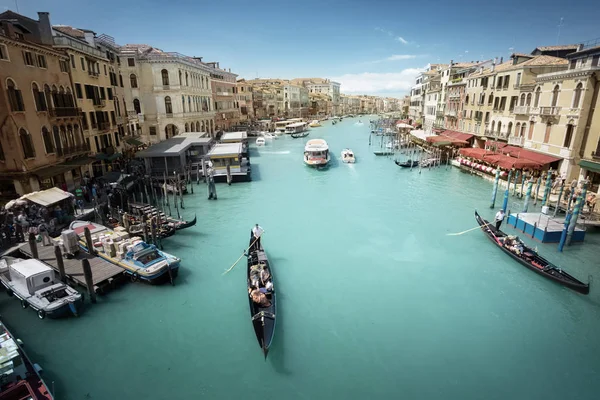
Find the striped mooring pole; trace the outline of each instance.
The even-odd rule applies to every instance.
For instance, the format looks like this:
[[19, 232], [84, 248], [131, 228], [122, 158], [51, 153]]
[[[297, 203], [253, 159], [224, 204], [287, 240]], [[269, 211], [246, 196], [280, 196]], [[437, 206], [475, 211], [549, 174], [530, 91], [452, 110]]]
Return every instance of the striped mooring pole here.
[[496, 170], [493, 188], [491, 203], [490, 208], [494, 208], [497, 194], [498, 186], [500, 175], [500, 169], [498, 168], [496, 168]]
[[531, 177], [528, 181], [527, 185], [527, 189], [524, 202], [523, 208], [523, 212], [526, 213], [528, 210], [529, 200], [531, 196], [532, 189], [533, 183], [533, 177]]
[[582, 213], [585, 202], [588, 183], [586, 179], [583, 183], [582, 191], [580, 195], [577, 200], [576, 204], [574, 208], [573, 213], [568, 229], [566, 241], [566, 246], [571, 244], [572, 237], [575, 230], [579, 214]]

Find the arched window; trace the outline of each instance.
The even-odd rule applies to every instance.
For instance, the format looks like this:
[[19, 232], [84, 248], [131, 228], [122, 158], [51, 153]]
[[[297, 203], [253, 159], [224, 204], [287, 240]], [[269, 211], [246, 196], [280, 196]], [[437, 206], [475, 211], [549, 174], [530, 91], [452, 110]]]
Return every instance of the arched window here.
[[169, 86], [169, 75], [167, 70], [165, 69], [164, 69], [161, 71], [162, 81], [163, 86]]
[[541, 88], [539, 87], [536, 89], [534, 103], [534, 107], [539, 107], [539, 104], [541, 92]]
[[44, 142], [45, 150], [46, 154], [50, 154], [55, 152], [54, 146], [53, 144], [51, 135], [48, 129], [44, 126], [43, 128], [42, 126], [42, 137]]
[[199, 132], [205, 132], [205, 121], [203, 120], [201, 124], [201, 131]]
[[38, 111], [47, 111], [47, 107], [45, 98], [44, 93], [40, 91], [38, 86], [36, 83], [32, 83], [32, 90], [35, 103], [37, 112]]
[[497, 127], [497, 132], [499, 136], [501, 134], [501, 130], [502, 124], [499, 120]]
[[188, 96], [188, 108], [189, 112], [190, 112], [194, 111], [192, 109], [191, 102], [191, 98], [192, 97]]
[[493, 135], [493, 133], [495, 129], [495, 121], [492, 121], [491, 125], [491, 129], [490, 131]]
[[179, 70], [179, 85], [182, 85], [182, 72], [183, 71]]
[[520, 127], [521, 125], [518, 121], [515, 126], [515, 135], [513, 136], [518, 137], [520, 136]]
[[189, 132], [189, 124], [186, 122], [184, 126], [185, 132]]
[[567, 148], [571, 148], [571, 143], [574, 131], [574, 121], [570, 120], [566, 128], [565, 136], [564, 140], [563, 147]]
[[189, 86], [188, 75], [187, 71], [185, 74], [186, 87], [187, 86]]
[[546, 143], [548, 143], [550, 138], [552, 125], [553, 124], [549, 123], [546, 126], [546, 128], [543, 142]]
[[[574, 91], [574, 94], [572, 108], [579, 108], [580, 104], [582, 89], [583, 91], [583, 87], [582, 83], [578, 83]], [[564, 146], [567, 147], [569, 146]]]
[[512, 122], [509, 122], [507, 128], [507, 133], [506, 135], [507, 137], [511, 135], [512, 130], [512, 126], [513, 126]]
[[521, 93], [520, 100], [520, 106], [525, 106], [526, 95], [523, 93], [522, 95]]
[[74, 99], [71, 90], [67, 86], [66, 90], [65, 99], [65, 103], [66, 103], [68, 107], [75, 107]]
[[73, 128], [71, 125], [67, 125], [67, 135], [68, 145], [69, 147], [73, 147], [75, 144], [73, 132]]
[[552, 95], [552, 99], [551, 106], [554, 107], [555, 107], [557, 103], [560, 90], [560, 89], [559, 85], [556, 85], [553, 90]]
[[131, 74], [130, 77], [130, 84], [131, 88], [138, 88], [137, 77], [135, 74]]
[[139, 99], [137, 99], [137, 98], [133, 100], [133, 105], [134, 109], [137, 114], [141, 114], [141, 107]]
[[183, 111], [185, 114], [186, 110], [186, 103], [185, 96], [182, 95], [182, 103]]
[[526, 99], [526, 105], [529, 106], [531, 105], [532, 96], [531, 93], [528, 93]]
[[59, 133], [59, 129], [57, 126], [53, 126], [52, 129], [53, 136], [54, 140], [54, 144], [57, 149], [61, 149], [63, 147], [61, 141], [60, 135]]
[[166, 96], [165, 99], [165, 106], [166, 114], [172, 114], [173, 112], [171, 98], [168, 96]]
[[465, 98], [465, 104], [468, 104], [469, 102], [469, 96], [468, 94]]
[[75, 145], [78, 146], [82, 144], [83, 140], [82, 138], [80, 129], [78, 124], [75, 124], [73, 127], [74, 136], [75, 140]]
[[518, 136], [523, 137], [525, 136], [526, 128], [526, 123], [523, 123], [521, 127], [520, 134], [520, 135]]
[[24, 157], [26, 159], [35, 158], [35, 152], [32, 139], [30, 134], [22, 127], [19, 131], [19, 137], [23, 151]]
[[7, 89], [11, 110], [14, 112], [25, 111], [22, 94], [20, 90], [17, 87], [14, 81], [10, 79], [7, 79]]
[[200, 123], [198, 120], [196, 123], [196, 132], [200, 132]]

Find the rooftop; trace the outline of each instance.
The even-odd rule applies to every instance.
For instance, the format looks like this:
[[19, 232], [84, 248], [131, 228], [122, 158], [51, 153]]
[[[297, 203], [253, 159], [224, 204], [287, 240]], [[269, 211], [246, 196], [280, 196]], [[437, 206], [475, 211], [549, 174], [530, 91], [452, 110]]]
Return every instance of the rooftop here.
[[188, 133], [181, 134], [154, 145], [145, 150], [136, 153], [136, 158], [170, 157], [179, 155], [192, 146], [211, 144], [213, 138], [207, 137], [207, 133], [187, 132]]
[[242, 143], [221, 143], [216, 145], [208, 152], [207, 156], [211, 157], [212, 156], [218, 156], [239, 155], [242, 151]]
[[577, 44], [571, 44], [567, 45], [563, 45], [547, 46], [535, 47], [537, 48], [533, 50], [535, 51], [537, 50], [542, 51], [550, 51], [569, 50], [573, 50], [573, 51], [577, 50], [578, 46]]
[[246, 131], [239, 131], [237, 132], [229, 132], [223, 133], [221, 137], [221, 141], [241, 141], [247, 139], [247, 135]]

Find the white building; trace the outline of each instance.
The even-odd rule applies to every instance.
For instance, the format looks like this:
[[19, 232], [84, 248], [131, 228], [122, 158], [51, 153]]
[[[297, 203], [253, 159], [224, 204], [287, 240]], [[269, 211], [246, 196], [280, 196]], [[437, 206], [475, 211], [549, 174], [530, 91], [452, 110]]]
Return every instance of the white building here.
[[125, 86], [125, 99], [130, 121], [137, 119], [141, 127], [141, 137], [143, 141], [156, 143], [170, 138], [181, 132], [206, 132], [215, 134], [215, 115], [210, 76], [212, 69], [198, 58], [188, 57], [178, 53], [166, 52], [147, 45], [126, 45], [121, 48], [121, 69]]
[[327, 111], [332, 115], [336, 115], [341, 113], [340, 83], [332, 81], [328, 79], [320, 78], [297, 78], [290, 81], [294, 84], [307, 88], [310, 93], [320, 93], [328, 95], [331, 99], [331, 110]]

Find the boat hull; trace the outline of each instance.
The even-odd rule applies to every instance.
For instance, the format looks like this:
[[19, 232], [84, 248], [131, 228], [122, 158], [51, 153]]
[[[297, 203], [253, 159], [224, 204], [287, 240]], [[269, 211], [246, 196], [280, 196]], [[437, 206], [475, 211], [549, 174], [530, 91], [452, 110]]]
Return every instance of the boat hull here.
[[[498, 247], [505, 253], [525, 267], [542, 276], [580, 293], [585, 294], [589, 294], [589, 285], [578, 280], [569, 274], [563, 271], [542, 257], [535, 255], [535, 251], [525, 246], [523, 248], [523, 254], [527, 253], [533, 255], [533, 257], [526, 259], [517, 255], [499, 243], [497, 239], [507, 236], [504, 232], [498, 230], [486, 220], [484, 219], [475, 211], [475, 217], [482, 230], [488, 239]], [[539, 267], [544, 265], [544, 268]]]
[[3, 279], [0, 281], [10, 295], [27, 304], [27, 308], [30, 308], [36, 312], [41, 316], [55, 319], [70, 316], [79, 316], [83, 310], [84, 300], [83, 296], [81, 295], [76, 299], [66, 302], [59, 306], [50, 308], [48, 307], [40, 307], [36, 302], [31, 300], [31, 297], [23, 296], [14, 286]]
[[398, 167], [407, 168], [416, 167], [420, 164], [419, 163], [418, 161], [413, 161], [409, 160], [405, 162], [403, 162], [395, 161], [396, 165], [400, 166]]

